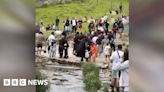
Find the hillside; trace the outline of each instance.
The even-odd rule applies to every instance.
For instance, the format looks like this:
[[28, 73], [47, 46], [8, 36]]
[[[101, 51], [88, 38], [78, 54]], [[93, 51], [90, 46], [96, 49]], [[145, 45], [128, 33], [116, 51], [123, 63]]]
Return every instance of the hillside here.
[[[84, 16], [88, 16], [88, 17], [92, 16], [97, 18], [102, 16], [109, 12], [109, 11], [111, 7], [111, 0], [98, 0], [98, 4], [96, 1], [97, 0], [87, 0], [83, 3], [76, 1], [71, 2], [73, 3], [61, 4], [51, 5], [46, 7], [36, 8], [36, 20], [38, 23], [41, 17], [41, 16], [45, 16], [48, 17], [44, 20], [45, 24], [54, 23], [55, 16], [59, 16], [63, 21], [66, 17], [72, 18], [73, 16], [77, 16], [75, 17], [80, 18]], [[128, 14], [128, 0], [113, 0], [112, 7], [113, 5], [113, 9], [119, 8], [118, 7], [121, 2], [122, 2], [124, 10], [126, 15]]]
[[[61, 25], [61, 22], [65, 20], [68, 16], [71, 20], [73, 18], [71, 17], [81, 18], [85, 16], [90, 17], [99, 18], [104, 15], [107, 14], [109, 15], [109, 11], [111, 8], [111, 0], [85, 0], [84, 2], [80, 2], [80, 0], [74, 0], [70, 3], [62, 4], [54, 4], [47, 6], [39, 7], [41, 8], [36, 8], [36, 22], [39, 22], [41, 17], [44, 16], [44, 25], [47, 26], [49, 24], [53, 24], [56, 16], [59, 16], [60, 20], [60, 27], [58, 28], [62, 29], [63, 27], [63, 25]], [[126, 14], [127, 16], [129, 12], [128, 5], [129, 7], [128, 3], [129, 4], [128, 0], [112, 0], [112, 10], [117, 9], [119, 7], [120, 3], [122, 3], [125, 16]], [[83, 27], [84, 25], [83, 30], [87, 30], [87, 24], [85, 23], [84, 22]], [[114, 17], [116, 18], [121, 15], [117, 15], [113, 16], [108, 16], [110, 17]]]

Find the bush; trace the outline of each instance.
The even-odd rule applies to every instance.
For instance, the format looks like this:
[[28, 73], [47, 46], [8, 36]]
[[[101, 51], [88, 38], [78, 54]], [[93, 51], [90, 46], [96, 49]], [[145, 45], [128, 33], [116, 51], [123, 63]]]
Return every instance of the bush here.
[[89, 73], [93, 71], [95, 72], [96, 76], [99, 76], [99, 70], [98, 66], [97, 68], [95, 64], [87, 62], [83, 63], [83, 67], [82, 65], [83, 69], [83, 76], [85, 77], [87, 73]]
[[99, 79], [99, 68], [95, 66], [97, 65], [91, 63], [85, 62], [83, 65], [83, 76], [85, 85], [85, 89], [90, 92], [97, 92], [97, 90], [99, 90], [101, 86], [101, 83]]
[[108, 87], [106, 84], [103, 89], [103, 92], [109, 92]]
[[[46, 92], [48, 88], [48, 86], [42, 85], [37, 85], [36, 88], [36, 92]], [[39, 80], [43, 80], [43, 75], [41, 75], [41, 74], [38, 70], [36, 73], [36, 79]]]

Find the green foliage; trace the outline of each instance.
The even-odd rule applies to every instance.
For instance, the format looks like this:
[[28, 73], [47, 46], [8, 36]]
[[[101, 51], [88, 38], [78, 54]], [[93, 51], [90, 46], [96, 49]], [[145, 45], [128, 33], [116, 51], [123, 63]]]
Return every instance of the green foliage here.
[[103, 92], [109, 92], [108, 87], [106, 84], [103, 89]]
[[[48, 88], [48, 86], [42, 85], [37, 85], [36, 88], [36, 92], [46, 92]], [[43, 76], [38, 70], [36, 73], [36, 79], [39, 80], [43, 80]]]
[[[84, 0], [84, 2], [80, 2], [79, 0], [74, 0], [70, 3], [62, 4], [54, 4], [47, 6], [46, 4], [45, 6], [40, 8], [36, 8], [36, 21], [39, 22], [40, 22], [40, 18], [43, 16], [47, 17], [45, 18], [44, 19], [44, 25], [53, 24], [55, 21], [55, 17], [58, 16], [59, 16], [60, 20], [60, 24], [59, 28], [61, 29], [63, 28], [62, 21], [64, 21], [68, 16], [71, 20], [73, 16], [74, 17], [81, 18], [85, 16], [89, 17], [99, 18], [104, 15], [107, 14], [109, 15], [109, 12], [111, 4], [110, 0], [98, 0], [98, 4], [95, 0]], [[129, 4], [128, 0], [113, 0], [112, 5], [113, 9], [118, 9], [119, 4], [122, 3], [123, 5], [124, 14], [127, 15], [128, 15], [129, 8]], [[86, 31], [87, 29], [87, 23], [84, 23], [83, 26], [83, 30]], [[121, 15], [117, 15], [113, 16], [108, 16], [110, 17], [114, 17], [116, 18]]]
[[86, 74], [92, 72], [93, 70], [96, 74], [97, 77], [99, 74], [99, 68], [95, 66], [97, 65], [94, 64], [89, 62], [85, 62], [85, 64], [84, 62], [82, 68], [83, 66], [83, 76], [86, 76]]
[[87, 63], [83, 63], [83, 76], [85, 85], [85, 89], [89, 92], [97, 92], [97, 90], [99, 90], [101, 86], [101, 83], [99, 79], [99, 70], [98, 66], [97, 68], [95, 64], [86, 62]]

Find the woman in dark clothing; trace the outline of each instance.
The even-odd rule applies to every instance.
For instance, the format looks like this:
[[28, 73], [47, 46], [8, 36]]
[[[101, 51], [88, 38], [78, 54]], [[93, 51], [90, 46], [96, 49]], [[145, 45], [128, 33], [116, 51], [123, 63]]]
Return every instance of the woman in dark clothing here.
[[105, 30], [106, 36], [109, 31], [108, 28], [109, 28], [109, 24], [106, 20], [105, 23]]
[[95, 25], [93, 21], [88, 25], [89, 32], [90, 34], [95, 31]]
[[69, 45], [67, 41], [66, 37], [62, 37], [59, 41], [59, 50], [60, 58], [62, 58], [63, 56], [63, 52], [64, 50], [64, 58], [68, 58], [68, 49]]
[[69, 32], [69, 28], [70, 24], [69, 18], [67, 18], [65, 22], [65, 31], [68, 32]]
[[64, 57], [63, 56], [64, 44], [64, 37], [62, 37], [59, 41], [59, 50], [60, 58]]
[[85, 57], [86, 45], [85, 40], [86, 42], [86, 38], [83, 38], [80, 42], [79, 46], [78, 47], [78, 52], [76, 52], [80, 55], [78, 56], [82, 58], [81, 59], [82, 62]]
[[74, 45], [73, 43], [74, 47], [73, 50], [73, 54], [76, 55], [77, 53], [77, 48], [79, 44], [79, 32], [77, 32], [74, 38]]
[[66, 37], [64, 37], [64, 58], [68, 58], [68, 49], [69, 45]]
[[113, 28], [112, 29], [114, 37], [115, 39], [116, 37], [116, 33], [118, 30], [118, 26], [116, 21], [114, 24], [113, 22]]
[[110, 31], [108, 35], [109, 43], [110, 45], [113, 50], [114, 52], [115, 50], [114, 38], [114, 34], [111, 32]]

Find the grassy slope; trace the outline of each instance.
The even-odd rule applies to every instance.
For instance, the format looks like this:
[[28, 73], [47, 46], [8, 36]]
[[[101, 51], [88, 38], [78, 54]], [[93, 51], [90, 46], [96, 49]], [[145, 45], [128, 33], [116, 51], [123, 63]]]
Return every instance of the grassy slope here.
[[[39, 22], [41, 17], [41, 16], [45, 16], [48, 17], [44, 19], [44, 21], [45, 25], [52, 24], [53, 24], [55, 20], [55, 16], [59, 16], [60, 20], [61, 23], [63, 21], [67, 18], [65, 17], [70, 17], [68, 18], [72, 19], [72, 17], [82, 18], [84, 16], [90, 17], [93, 16], [94, 18], [98, 18], [106, 14], [108, 14], [108, 12], [111, 6], [111, 0], [98, 0], [98, 5], [95, 1], [97, 0], [85, 0], [88, 1], [83, 3], [75, 1], [71, 3], [65, 4], [52, 5], [47, 7], [37, 8], [36, 9], [36, 21]], [[122, 2], [125, 15], [128, 15], [128, 0], [113, 0], [113, 4], [112, 2], [113, 9], [119, 8], [118, 7], [121, 2]], [[87, 23], [83, 24], [83, 30], [87, 30], [87, 24], [85, 24]], [[62, 26], [60, 22], [60, 28], [61, 30], [63, 28], [63, 24]], [[117, 15], [119, 16], [111, 16], [116, 18], [121, 15]]]

